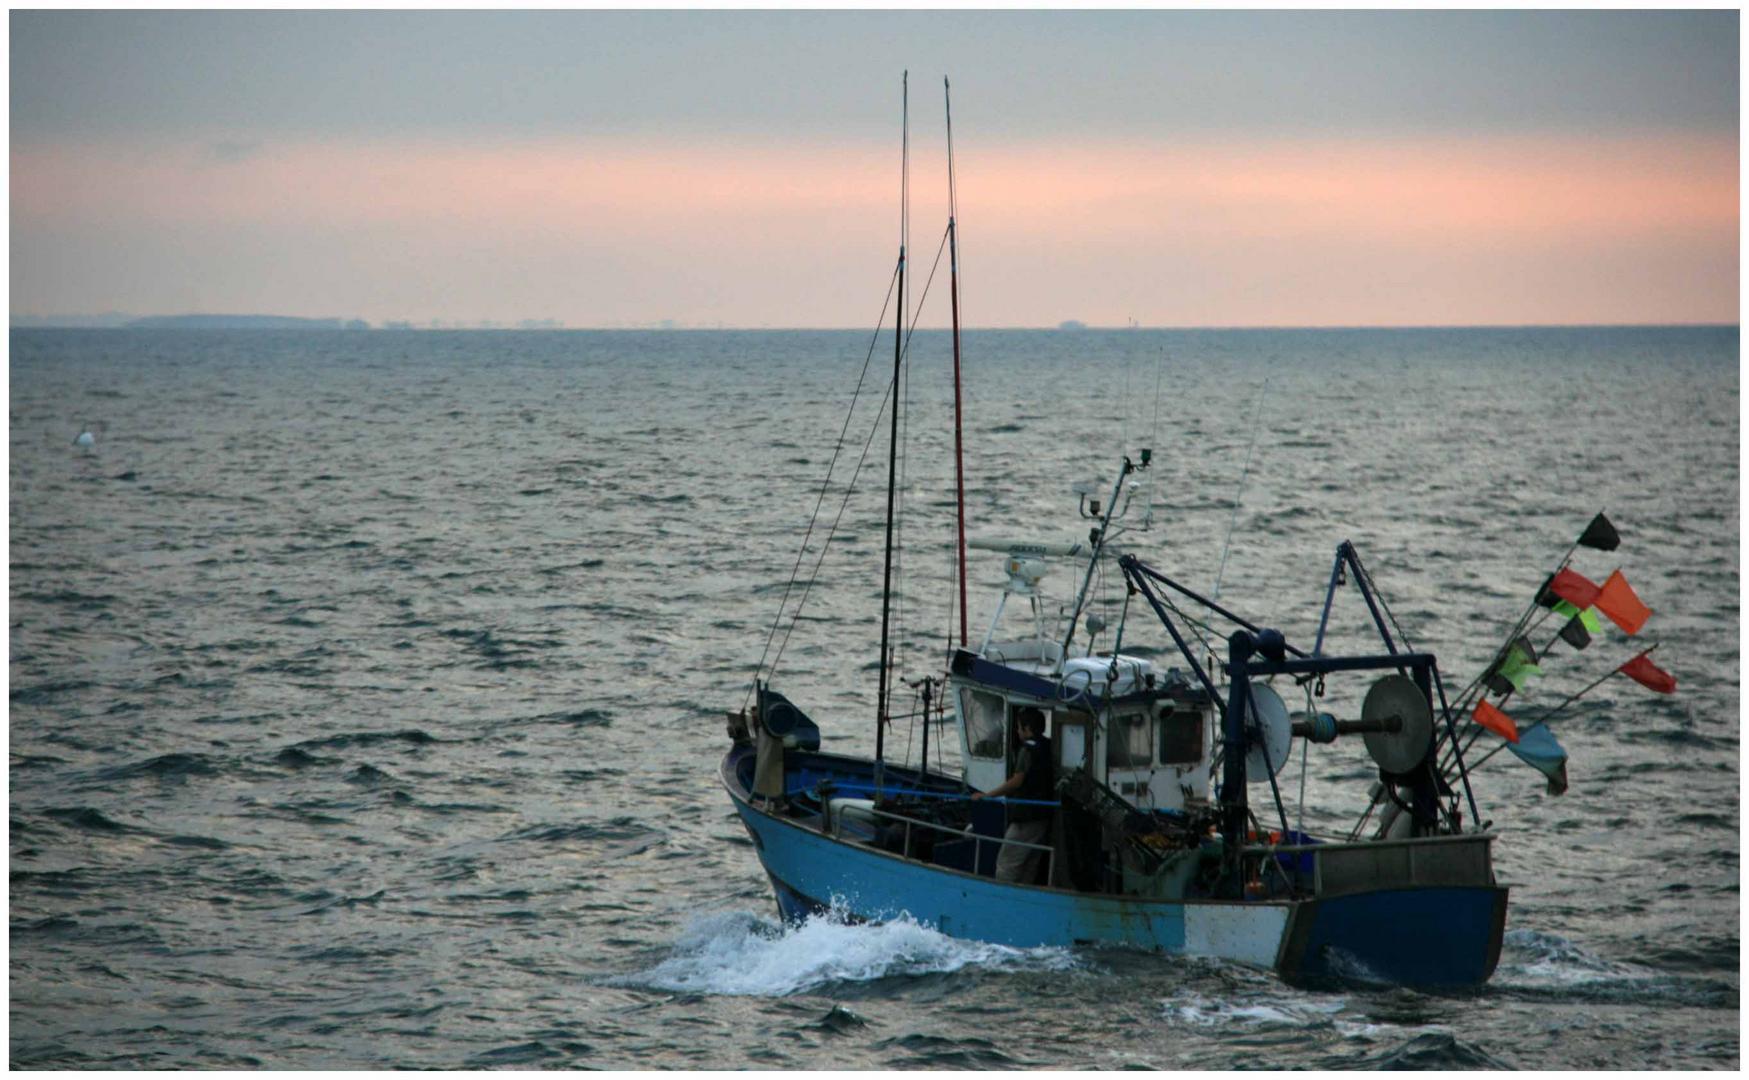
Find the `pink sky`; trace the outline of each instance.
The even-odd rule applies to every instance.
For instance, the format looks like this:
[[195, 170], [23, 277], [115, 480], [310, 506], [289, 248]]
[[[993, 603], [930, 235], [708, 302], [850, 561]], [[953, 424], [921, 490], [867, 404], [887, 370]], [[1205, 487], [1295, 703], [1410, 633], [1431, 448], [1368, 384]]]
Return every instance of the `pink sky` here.
[[[556, 318], [571, 326], [623, 326], [670, 318], [693, 325], [866, 327], [878, 312], [896, 246], [897, 154], [885, 143], [522, 140], [518, 141], [281, 141], [222, 156], [199, 144], [37, 142], [12, 148], [12, 312], [256, 312], [424, 320]], [[974, 142], [963, 137], [957, 149], [966, 319], [973, 326], [1039, 326], [1074, 318], [1095, 325], [1423, 325], [1738, 321], [1739, 152], [1735, 136], [1652, 133], [1600, 137], [1292, 138], [1235, 140]], [[940, 140], [914, 143], [913, 272], [926, 274], [946, 218]], [[932, 296], [925, 326], [946, 323], [945, 289]]]

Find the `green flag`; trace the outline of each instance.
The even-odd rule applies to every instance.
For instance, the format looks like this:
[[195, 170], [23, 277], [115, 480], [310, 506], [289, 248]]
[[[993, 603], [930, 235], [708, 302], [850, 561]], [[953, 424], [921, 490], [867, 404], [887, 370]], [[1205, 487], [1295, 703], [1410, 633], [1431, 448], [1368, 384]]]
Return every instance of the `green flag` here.
[[1530, 676], [1543, 674], [1542, 670], [1537, 664], [1534, 650], [1527, 641], [1521, 638], [1508, 651], [1500, 666], [1499, 676], [1512, 684], [1514, 691], [1522, 691], [1525, 683]]

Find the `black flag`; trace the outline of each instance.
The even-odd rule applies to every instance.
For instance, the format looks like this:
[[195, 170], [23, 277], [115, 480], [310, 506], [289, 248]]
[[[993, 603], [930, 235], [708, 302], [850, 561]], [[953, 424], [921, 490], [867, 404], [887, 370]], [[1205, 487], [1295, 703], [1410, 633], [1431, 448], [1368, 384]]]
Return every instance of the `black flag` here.
[[1591, 637], [1581, 618], [1576, 615], [1559, 631], [1559, 637], [1576, 650], [1584, 650], [1591, 641]]
[[1578, 539], [1577, 544], [1603, 551], [1613, 551], [1619, 547], [1620, 538], [1615, 528], [1601, 511], [1599, 512]]
[[1521, 650], [1525, 658], [1524, 662], [1533, 665], [1537, 663], [1537, 655], [1528, 637], [1521, 636], [1515, 644], [1517, 648]]

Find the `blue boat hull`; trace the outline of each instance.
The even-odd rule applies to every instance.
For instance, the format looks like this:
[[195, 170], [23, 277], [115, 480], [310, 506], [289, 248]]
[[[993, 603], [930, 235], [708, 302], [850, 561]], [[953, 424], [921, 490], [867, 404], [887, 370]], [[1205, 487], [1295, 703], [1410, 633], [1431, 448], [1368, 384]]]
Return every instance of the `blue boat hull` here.
[[1277, 967], [1283, 977], [1296, 983], [1353, 980], [1425, 987], [1464, 987], [1486, 983], [1496, 966], [1503, 937], [1508, 890], [1502, 886], [1382, 890], [1299, 902], [1285, 937]]
[[883, 921], [904, 916], [953, 936], [1019, 947], [1113, 944], [1174, 954], [1218, 957], [1273, 969], [1292, 982], [1314, 983], [1329, 979], [1369, 979], [1414, 986], [1467, 986], [1485, 982], [1497, 964], [1508, 890], [1498, 886], [1397, 889], [1306, 900], [1162, 900], [1014, 884], [922, 862], [823, 834], [813, 827], [753, 807], [736, 778], [732, 753], [724, 768], [725, 784], [773, 885], [780, 914], [791, 922], [829, 909], [857, 920]]

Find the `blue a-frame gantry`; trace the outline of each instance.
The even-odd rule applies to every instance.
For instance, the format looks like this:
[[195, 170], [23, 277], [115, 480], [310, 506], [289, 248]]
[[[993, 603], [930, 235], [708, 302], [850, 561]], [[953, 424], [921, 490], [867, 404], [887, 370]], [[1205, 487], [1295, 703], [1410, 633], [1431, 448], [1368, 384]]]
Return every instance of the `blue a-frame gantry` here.
[[[1237, 853], [1246, 834], [1249, 813], [1245, 762], [1248, 743], [1257, 723], [1249, 689], [1251, 679], [1288, 674], [1302, 682], [1336, 672], [1393, 669], [1412, 678], [1432, 710], [1434, 694], [1438, 696], [1445, 737], [1458, 750], [1457, 730], [1433, 653], [1400, 651], [1351, 542], [1338, 545], [1312, 654], [1289, 645], [1280, 631], [1262, 628], [1146, 565], [1133, 555], [1123, 555], [1118, 561], [1130, 590], [1146, 598], [1211, 699], [1222, 704], [1223, 759], [1221, 784], [1222, 828], [1230, 853]], [[1228, 677], [1229, 692], [1223, 695], [1184, 637], [1152, 585], [1166, 586], [1239, 626], [1228, 640], [1228, 658], [1222, 669]], [[1323, 656], [1322, 649], [1336, 590], [1350, 572], [1388, 652], [1371, 656]], [[1411, 771], [1381, 778], [1410, 787], [1414, 795], [1412, 810], [1417, 830], [1436, 829], [1441, 810], [1438, 775], [1434, 765], [1442, 739], [1434, 737], [1424, 758]], [[1461, 750], [1456, 761], [1474, 829], [1482, 827]], [[1289, 831], [1280, 792], [1271, 773], [1271, 789], [1284, 834]], [[1358, 721], [1337, 723], [1328, 733], [1370, 730]], [[1462, 829], [1455, 812], [1446, 811], [1454, 832]]]

